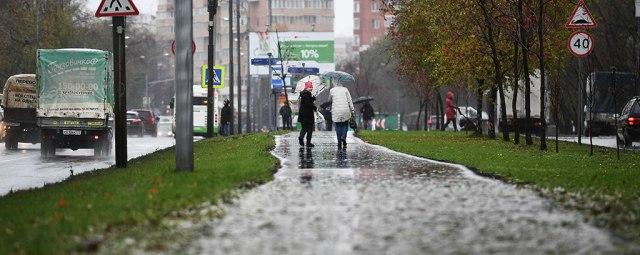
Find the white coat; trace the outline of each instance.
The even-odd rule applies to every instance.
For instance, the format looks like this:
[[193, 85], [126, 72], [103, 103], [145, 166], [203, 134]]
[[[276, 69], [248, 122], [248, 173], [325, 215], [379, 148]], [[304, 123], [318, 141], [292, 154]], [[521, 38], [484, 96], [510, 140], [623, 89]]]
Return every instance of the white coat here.
[[336, 86], [330, 90], [330, 95], [332, 103], [331, 113], [333, 122], [344, 122], [349, 121], [355, 109], [353, 105], [352, 99], [348, 89], [342, 86]]

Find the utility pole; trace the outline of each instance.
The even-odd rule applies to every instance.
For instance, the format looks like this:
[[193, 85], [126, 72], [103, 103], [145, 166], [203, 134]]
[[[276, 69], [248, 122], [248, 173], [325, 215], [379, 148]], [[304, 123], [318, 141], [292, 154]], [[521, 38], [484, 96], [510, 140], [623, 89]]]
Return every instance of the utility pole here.
[[[249, 9], [246, 10], [247, 14], [246, 16], [247, 20], [246, 24], [247, 28], [246, 30], [247, 32], [246, 36], [247, 40], [247, 90], [246, 101], [247, 105], [246, 118], [246, 130], [249, 134], [253, 131], [252, 127], [251, 108], [251, 88], [252, 90], [251, 81], [251, 65], [249, 41], [250, 23]], [[250, 5], [247, 5], [248, 9]]]
[[125, 17], [113, 17], [112, 21], [113, 35], [114, 75], [114, 90], [115, 98], [114, 111], [115, 115], [114, 119], [115, 123], [115, 132], [116, 166], [119, 168], [126, 168], [128, 163], [127, 150], [126, 109], [126, 73], [125, 42]]
[[238, 134], [242, 134], [242, 77], [241, 73], [242, 68], [241, 63], [241, 51], [240, 42], [241, 38], [240, 27], [240, 0], [236, 0], [236, 28], [237, 40], [236, 44], [237, 48], [236, 49], [238, 69], [237, 81], [238, 85], [238, 115]]
[[270, 52], [268, 53], [267, 53], [269, 60], [269, 66], [268, 64], [269, 70], [269, 77], [268, 81], [271, 87], [272, 92], [274, 96], [274, 113], [272, 114], [273, 122], [273, 130], [275, 131], [279, 130], [277, 128], [277, 96], [274, 88], [273, 87], [273, 80], [272, 82], [273, 77], [272, 58], [273, 54]]
[[[229, 34], [229, 77], [230, 87], [229, 85], [230, 93], [230, 103], [232, 111], [235, 113], [234, 94], [234, 68], [233, 45], [233, 0], [229, 0], [228, 7], [228, 12]], [[232, 113], [230, 123], [230, 134], [235, 134], [234, 119], [234, 115]], [[238, 1], [240, 0], [235, 0]]]
[[39, 0], [34, 0], [34, 5], [36, 13], [36, 21], [35, 41], [35, 45], [36, 51], [38, 47], [39, 49], [40, 39], [40, 18], [41, 20], [40, 13], [40, 9], [38, 3]]
[[193, 36], [193, 1], [174, 0], [175, 10], [175, 39], [176, 43], [175, 70], [176, 112], [176, 128], [179, 132], [176, 133], [176, 171], [193, 171], [194, 167], [193, 144], [193, 107], [192, 103], [193, 93], [193, 54], [192, 50]]
[[218, 0], [208, 0], [208, 8], [209, 16], [208, 31], [209, 35], [208, 42], [208, 65], [207, 72], [208, 76], [206, 84], [207, 84], [207, 137], [209, 138], [213, 137], [213, 130], [214, 128], [213, 122], [214, 111], [213, 113], [214, 92], [212, 87], [213, 83], [214, 69], [215, 66], [214, 61], [215, 56], [214, 43], [215, 19], [215, 16], [217, 12], [218, 4]]

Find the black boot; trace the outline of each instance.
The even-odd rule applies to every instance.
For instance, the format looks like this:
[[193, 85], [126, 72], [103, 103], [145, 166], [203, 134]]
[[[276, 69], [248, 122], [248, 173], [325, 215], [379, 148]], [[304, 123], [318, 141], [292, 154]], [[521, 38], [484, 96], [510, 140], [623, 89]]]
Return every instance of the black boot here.
[[342, 150], [342, 143], [341, 139], [338, 139], [338, 150]]
[[345, 150], [347, 149], [347, 144], [346, 139], [344, 139], [342, 140], [343, 146], [342, 145], [344, 151]]
[[314, 143], [313, 145], [309, 140], [307, 143], [307, 148], [311, 148], [315, 147]]
[[304, 146], [303, 138], [302, 137], [299, 137], [298, 141], [299, 139], [299, 144], [300, 146]]

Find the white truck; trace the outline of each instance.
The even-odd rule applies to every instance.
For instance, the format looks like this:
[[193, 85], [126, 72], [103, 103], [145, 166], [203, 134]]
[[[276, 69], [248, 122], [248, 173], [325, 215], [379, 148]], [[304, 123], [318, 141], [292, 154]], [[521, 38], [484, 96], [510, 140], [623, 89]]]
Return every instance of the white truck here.
[[18, 149], [18, 143], [30, 143], [35, 144], [40, 142], [40, 130], [36, 124], [36, 109], [37, 105], [36, 84], [36, 76], [33, 74], [21, 74], [12, 76], [7, 81], [3, 89], [3, 98], [0, 104], [4, 112], [2, 120], [0, 134], [0, 140], [5, 140], [5, 148], [8, 150], [14, 150]]
[[113, 114], [114, 94], [112, 77], [113, 77], [112, 53], [106, 51], [89, 49], [39, 49], [37, 55], [37, 85], [38, 102], [37, 113], [38, 125], [41, 129], [42, 139], [41, 154], [44, 158], [54, 156], [57, 148], [68, 148], [74, 150], [85, 148], [94, 149], [95, 156], [106, 156], [111, 153], [113, 133], [108, 118]]
[[[498, 93], [496, 112], [496, 120], [500, 125], [495, 125], [501, 129], [499, 130], [504, 130], [505, 124], [508, 126], [510, 132], [514, 132], [514, 125], [516, 122], [521, 134], [524, 134], [525, 127], [526, 123], [525, 118], [525, 87], [524, 80], [519, 81], [519, 88], [517, 97], [516, 110], [517, 116], [513, 116], [513, 109], [512, 105], [513, 97], [513, 89], [509, 86], [505, 86], [505, 95], [507, 119], [507, 123], [502, 123], [500, 114], [501, 108], [500, 97]], [[534, 74], [530, 76], [530, 116], [531, 122], [529, 127], [533, 134], [541, 135], [543, 121], [541, 117], [540, 107], [541, 103], [540, 97], [541, 91], [541, 83], [539, 70], [536, 70]], [[546, 110], [545, 115], [548, 121], [551, 106], [550, 108], [549, 95], [550, 89], [547, 85], [545, 100]]]

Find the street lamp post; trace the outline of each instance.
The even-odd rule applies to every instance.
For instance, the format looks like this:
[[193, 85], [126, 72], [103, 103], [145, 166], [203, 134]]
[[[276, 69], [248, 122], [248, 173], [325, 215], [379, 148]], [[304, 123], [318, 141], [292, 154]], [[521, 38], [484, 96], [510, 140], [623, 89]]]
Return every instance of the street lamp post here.
[[[229, 96], [231, 108], [233, 112], [235, 112], [234, 95], [234, 82], [235, 78], [234, 71], [233, 43], [233, 34], [234, 36], [233, 29], [233, 0], [229, 0], [228, 7], [229, 21], [228, 19], [229, 29], [229, 90]], [[232, 113], [230, 123], [230, 134], [235, 134], [234, 115], [236, 115]], [[235, 0], [238, 1], [240, 0]]]
[[213, 114], [213, 101], [214, 103], [213, 97], [214, 95], [212, 87], [213, 83], [214, 55], [215, 54], [214, 47], [214, 40], [215, 20], [215, 16], [217, 12], [218, 4], [218, 0], [209, 0], [208, 3], [209, 20], [208, 27], [209, 38], [208, 39], [208, 66], [207, 71], [208, 75], [207, 86], [207, 118], [206, 122], [207, 128], [207, 132], [206, 136], [209, 138], [213, 137]]
[[240, 28], [240, 0], [236, 0], [236, 31], [237, 37], [236, 44], [237, 48], [236, 53], [237, 53], [238, 75], [237, 74], [238, 90], [237, 94], [238, 102], [238, 120], [237, 118], [238, 126], [238, 134], [242, 134], [242, 78], [241, 71], [242, 73], [241, 58], [240, 41], [241, 37]]

